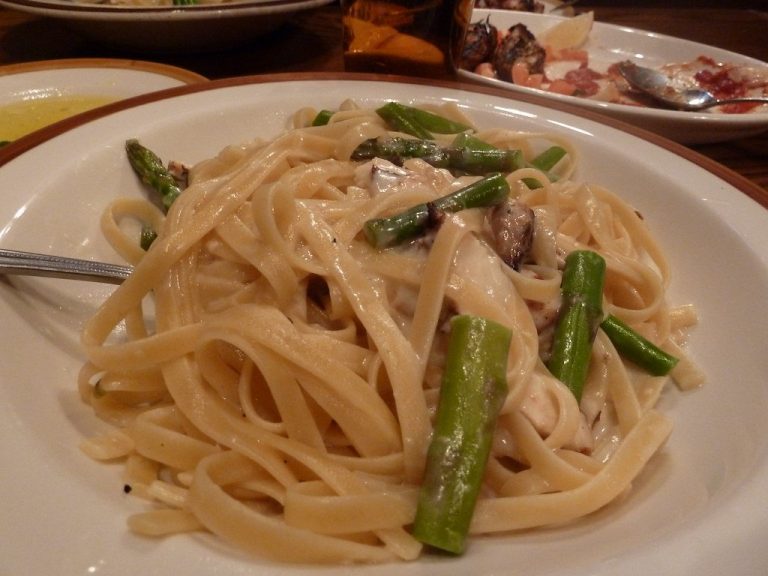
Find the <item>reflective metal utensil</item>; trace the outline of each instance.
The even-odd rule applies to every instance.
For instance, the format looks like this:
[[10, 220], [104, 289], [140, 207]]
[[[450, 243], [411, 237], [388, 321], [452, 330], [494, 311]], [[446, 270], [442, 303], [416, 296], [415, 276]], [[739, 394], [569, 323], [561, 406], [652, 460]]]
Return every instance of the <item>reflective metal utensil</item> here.
[[630, 61], [623, 61], [618, 66], [620, 73], [633, 88], [650, 96], [666, 106], [679, 110], [692, 111], [701, 110], [715, 106], [729, 103], [748, 102], [768, 103], [768, 97], [750, 97], [719, 99], [706, 90], [699, 88], [677, 88], [670, 83], [670, 78], [660, 71], [636, 65]]
[[131, 274], [132, 270], [131, 266], [126, 266], [94, 261], [4, 249], [0, 249], [0, 274], [10, 274], [72, 279], [116, 284], [120, 284]]

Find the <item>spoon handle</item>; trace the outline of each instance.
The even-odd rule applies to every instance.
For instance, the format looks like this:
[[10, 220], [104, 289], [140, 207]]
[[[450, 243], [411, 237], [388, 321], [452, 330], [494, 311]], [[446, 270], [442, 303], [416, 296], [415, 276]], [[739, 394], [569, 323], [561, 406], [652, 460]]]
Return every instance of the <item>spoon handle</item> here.
[[768, 97], [754, 96], [756, 97], [738, 97], [730, 98], [718, 99], [715, 105], [719, 105], [733, 103], [761, 103], [768, 104]]
[[118, 284], [122, 283], [132, 272], [132, 267], [101, 262], [12, 250], [0, 249], [0, 274], [11, 274], [71, 279]]

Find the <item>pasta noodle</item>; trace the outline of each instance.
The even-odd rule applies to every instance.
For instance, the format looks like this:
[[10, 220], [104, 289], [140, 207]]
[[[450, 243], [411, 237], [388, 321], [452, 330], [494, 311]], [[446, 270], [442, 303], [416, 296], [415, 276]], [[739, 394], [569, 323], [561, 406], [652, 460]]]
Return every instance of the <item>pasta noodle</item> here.
[[[418, 159], [407, 160], [392, 184], [381, 184], [370, 162], [350, 161], [351, 152], [363, 141], [390, 132], [376, 113], [347, 101], [325, 126], [307, 126], [312, 110], [296, 112], [296, 126], [276, 138], [232, 146], [191, 168], [190, 184], [165, 215], [145, 201], [119, 200], [105, 211], [102, 228], [109, 241], [136, 269], [86, 324], [82, 338], [88, 359], [79, 376], [80, 395], [114, 430], [84, 442], [86, 453], [99, 460], [125, 460], [125, 488], [156, 506], [129, 519], [130, 530], [148, 536], [204, 529], [254, 554], [281, 561], [316, 563], [384, 562], [417, 559], [424, 548], [410, 533], [445, 360], [447, 318], [457, 313], [485, 316], [513, 330], [507, 369], [509, 392], [499, 417], [484, 487], [470, 528], [473, 536], [570, 522], [599, 509], [627, 490], [670, 433], [671, 421], [653, 408], [668, 378], [648, 376], [623, 360], [602, 331], [594, 343], [588, 380], [581, 402], [547, 370], [545, 360], [557, 310], [563, 257], [583, 248], [601, 253], [607, 264], [603, 307], [661, 347], [683, 358], [675, 372], [686, 389], [700, 385], [703, 377], [683, 351], [685, 332], [697, 323], [694, 307], [670, 308], [666, 295], [672, 269], [639, 213], [606, 188], [577, 181], [578, 152], [562, 137], [497, 128], [477, 131], [477, 137], [499, 148], [520, 149], [529, 160], [546, 144], [562, 145], [568, 153], [548, 175], [529, 166], [506, 175], [514, 196], [535, 211], [533, 246], [518, 270], [503, 263], [489, 242], [488, 210], [469, 209], [446, 216], [433, 234], [406, 246], [382, 250], [371, 247], [360, 232], [364, 222], [446, 194], [478, 177], [455, 177]], [[139, 251], [124, 223], [132, 218], [151, 223], [159, 234], [148, 252]], [[439, 113], [467, 123], [456, 107], [445, 105]], [[542, 186], [527, 187], [525, 178], [536, 178]]]

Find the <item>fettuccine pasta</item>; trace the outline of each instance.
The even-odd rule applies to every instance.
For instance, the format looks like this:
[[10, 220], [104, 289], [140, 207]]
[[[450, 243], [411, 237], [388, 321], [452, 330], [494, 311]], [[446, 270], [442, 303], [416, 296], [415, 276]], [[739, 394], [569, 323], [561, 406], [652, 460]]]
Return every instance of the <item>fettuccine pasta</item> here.
[[[566, 149], [567, 155], [547, 174], [529, 165], [506, 175], [513, 198], [535, 214], [532, 244], [518, 268], [503, 262], [489, 238], [489, 211], [478, 207], [446, 215], [423, 239], [388, 249], [373, 248], [360, 232], [366, 221], [439, 197], [480, 177], [455, 175], [414, 158], [397, 167], [382, 162], [349, 160], [357, 145], [391, 131], [375, 112], [347, 102], [323, 126], [308, 126], [315, 111], [298, 111], [292, 128], [276, 138], [232, 146], [191, 168], [189, 185], [165, 214], [147, 201], [118, 200], [105, 212], [102, 227], [110, 242], [136, 269], [86, 324], [82, 338], [88, 359], [78, 379], [81, 396], [114, 429], [82, 445], [97, 460], [123, 460], [125, 490], [154, 504], [127, 521], [133, 532], [156, 536], [204, 529], [257, 556], [293, 563], [371, 563], [418, 559], [425, 547], [410, 534], [445, 361], [448, 319], [457, 313], [482, 316], [512, 329], [506, 375], [509, 391], [499, 416], [482, 489], [470, 528], [471, 537], [571, 522], [594, 512], [624, 493], [671, 433], [671, 420], [654, 408], [669, 378], [648, 375], [620, 357], [610, 340], [598, 330], [581, 402], [547, 369], [546, 360], [557, 315], [563, 258], [573, 250], [590, 249], [606, 259], [604, 309], [680, 360], [671, 374], [683, 388], [697, 387], [704, 378], [683, 351], [685, 332], [698, 321], [693, 306], [670, 307], [666, 295], [672, 268], [643, 218], [615, 193], [600, 186], [577, 181], [578, 153], [563, 137], [498, 128], [476, 131], [474, 136], [498, 148], [520, 149], [527, 159], [553, 143]], [[151, 224], [159, 233], [148, 252], [141, 251], [123, 224], [132, 217]], [[468, 123], [455, 106], [443, 106], [441, 114]]]

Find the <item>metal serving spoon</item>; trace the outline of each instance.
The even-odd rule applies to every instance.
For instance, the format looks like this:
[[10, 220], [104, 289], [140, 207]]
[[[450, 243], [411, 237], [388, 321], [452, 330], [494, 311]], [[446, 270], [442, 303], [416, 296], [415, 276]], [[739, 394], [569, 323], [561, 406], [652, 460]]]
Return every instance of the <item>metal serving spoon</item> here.
[[719, 99], [706, 90], [698, 88], [681, 89], [670, 84], [670, 78], [662, 72], [637, 65], [630, 61], [619, 62], [618, 68], [621, 74], [632, 87], [652, 97], [661, 103], [671, 108], [688, 111], [694, 111], [706, 109], [714, 106], [731, 103], [748, 102], [768, 103], [768, 97], [750, 97]]
[[133, 272], [131, 267], [95, 261], [4, 249], [0, 249], [0, 274], [10, 274], [72, 279], [117, 284], [121, 283]]

